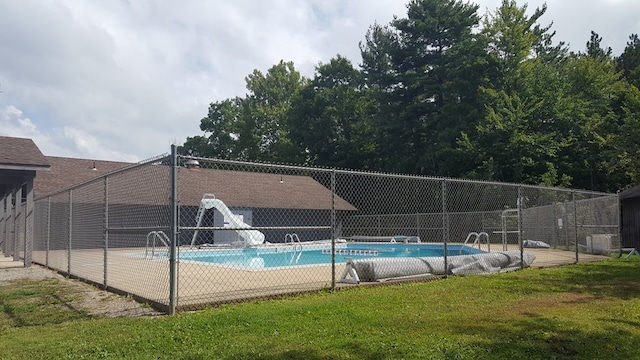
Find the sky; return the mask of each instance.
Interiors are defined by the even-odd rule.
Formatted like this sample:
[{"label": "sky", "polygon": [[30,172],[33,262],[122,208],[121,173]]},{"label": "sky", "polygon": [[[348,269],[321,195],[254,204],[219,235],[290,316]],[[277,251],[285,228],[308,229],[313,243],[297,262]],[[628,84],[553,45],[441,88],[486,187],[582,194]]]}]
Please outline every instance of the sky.
[{"label": "sky", "polygon": [[[201,118],[206,117],[209,103],[246,95],[245,77],[255,69],[265,72],[280,60],[292,61],[303,76],[313,77],[315,66],[325,63],[338,54],[348,58],[356,66],[361,63],[359,45],[372,23],[388,24],[395,16],[406,17],[406,0],[183,0],[1,0],[0,5],[0,136],[31,137],[45,155],[103,160],[136,162],[169,152],[171,144],[182,144],[188,136],[204,135],[199,128]],[[614,56],[622,52],[630,34],[640,32],[640,0],[547,0],[548,11],[539,21],[544,26],[552,22],[556,41],[566,41],[574,51],[583,51],[593,29],[603,38],[602,45],[612,47]],[[480,7],[480,16],[497,8],[501,0],[474,0]],[[519,5],[528,4],[528,13],[545,3],[539,0],[519,1]]]}]

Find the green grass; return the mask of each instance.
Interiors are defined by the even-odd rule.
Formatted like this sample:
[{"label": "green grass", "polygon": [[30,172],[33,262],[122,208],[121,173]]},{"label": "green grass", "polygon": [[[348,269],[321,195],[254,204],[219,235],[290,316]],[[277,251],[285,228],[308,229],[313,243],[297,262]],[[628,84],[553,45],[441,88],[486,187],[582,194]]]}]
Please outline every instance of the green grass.
[{"label": "green grass", "polygon": [[18,280],[10,282],[9,285],[0,286],[0,334],[11,328],[56,324],[73,320],[90,318],[85,311],[72,308],[68,305],[72,302],[75,290],[68,287],[58,280],[52,278],[38,281],[30,280]]},{"label": "green grass", "polygon": [[[197,312],[152,318],[92,319],[71,309],[38,301],[42,309],[32,309],[33,317],[17,316],[17,305],[3,305],[19,298],[26,303],[36,283],[21,282],[0,288],[4,317],[0,326],[0,358],[5,359],[101,359],[396,359],[476,359],[639,359],[638,340],[640,336],[640,260],[611,260],[550,269],[529,269],[512,273],[483,276],[455,277],[438,281],[320,293],[278,300],[231,305]],[[66,312],[66,317],[57,315],[46,321],[43,313],[47,307]]]}]

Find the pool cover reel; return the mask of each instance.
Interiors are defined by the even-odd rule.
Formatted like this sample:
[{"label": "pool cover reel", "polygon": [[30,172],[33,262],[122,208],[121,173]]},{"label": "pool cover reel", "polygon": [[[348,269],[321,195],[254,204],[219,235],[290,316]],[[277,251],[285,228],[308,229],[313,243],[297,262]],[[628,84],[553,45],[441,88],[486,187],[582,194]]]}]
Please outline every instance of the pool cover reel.
[{"label": "pool cover reel", "polygon": [[[354,283],[361,281],[367,282],[376,281],[383,281],[388,279],[426,275],[445,275],[444,257],[422,257],[420,258],[384,258],[352,259],[347,262],[347,267],[340,281]],[[524,252],[524,264],[521,260],[519,250],[468,255],[448,256],[448,273],[458,275],[487,274],[519,269],[523,266],[528,268],[536,257],[529,253]],[[347,275],[351,275],[352,279],[347,279]]]}]

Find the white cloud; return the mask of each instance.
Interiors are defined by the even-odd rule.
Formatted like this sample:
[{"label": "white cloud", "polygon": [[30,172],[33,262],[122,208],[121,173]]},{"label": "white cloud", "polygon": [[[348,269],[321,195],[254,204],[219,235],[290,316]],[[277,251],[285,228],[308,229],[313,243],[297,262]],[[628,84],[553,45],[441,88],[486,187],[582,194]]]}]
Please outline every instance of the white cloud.
[{"label": "white cloud", "polygon": [[[172,140],[184,141],[186,137],[200,134],[199,123],[211,102],[246,94],[244,78],[255,69],[264,71],[281,60],[292,61],[305,76],[312,76],[315,65],[339,54],[350,58],[355,65],[360,62],[358,43],[363,40],[368,27],[375,22],[386,25],[395,15],[406,16],[406,0],[236,0],[231,2],[188,0],[178,2],[163,0],[107,1],[57,0],[3,0],[0,4],[0,80],[3,90],[0,94],[0,109],[4,109],[0,132],[32,137],[46,155],[89,157],[116,160],[144,159],[168,151]],[[581,50],[593,27],[618,54],[622,50],[629,34],[640,31],[636,14],[640,12],[640,2],[634,0],[548,1],[549,11],[542,19],[544,24],[554,21],[558,40],[567,40]],[[495,10],[501,0],[481,0],[480,10]],[[543,0],[529,0],[529,10],[542,5]]]},{"label": "white cloud", "polygon": [[31,119],[24,117],[21,110],[13,106],[10,105],[0,109],[0,131],[3,136],[21,137],[26,138],[40,135],[37,130]]},{"label": "white cloud", "polygon": [[[520,5],[528,4],[528,13],[530,14],[537,8],[541,8],[546,2],[547,11],[540,20],[541,25],[548,25],[553,23],[552,30],[556,31],[555,41],[565,41],[573,51],[585,51],[586,45],[590,38],[590,31],[593,30],[603,38],[602,45],[612,47],[613,54],[617,56],[624,50],[629,36],[633,33],[640,33],[640,24],[637,19],[640,12],[640,1],[636,0],[529,0],[517,0]],[[480,9],[487,8],[492,12],[501,4],[501,0],[485,0],[478,3],[487,3]]]},{"label": "white cloud", "polygon": [[24,116],[23,112],[19,109],[11,105],[0,108],[0,135],[5,136],[24,138],[31,138],[37,145],[43,153],[50,155],[73,156],[73,151],[68,151],[57,145],[62,142],[55,140],[55,132],[43,133],[33,121],[29,118]]},{"label": "white cloud", "polygon": [[68,140],[72,142],[79,153],[87,154],[86,158],[97,159],[107,159],[115,161],[120,161],[135,162],[140,160],[134,156],[123,153],[119,151],[106,149],[99,139],[96,137],[86,133],[81,130],[68,127],[64,127],[64,134]]},{"label": "white cloud", "polygon": [[96,137],[86,133],[81,130],[66,126],[61,130],[56,128],[48,129],[46,133],[42,132],[40,128],[29,118],[24,116],[23,112],[19,109],[10,105],[0,109],[0,135],[5,136],[25,138],[31,138],[45,155],[51,155],[120,161],[135,162],[141,160],[134,156],[115,150],[110,150]]}]

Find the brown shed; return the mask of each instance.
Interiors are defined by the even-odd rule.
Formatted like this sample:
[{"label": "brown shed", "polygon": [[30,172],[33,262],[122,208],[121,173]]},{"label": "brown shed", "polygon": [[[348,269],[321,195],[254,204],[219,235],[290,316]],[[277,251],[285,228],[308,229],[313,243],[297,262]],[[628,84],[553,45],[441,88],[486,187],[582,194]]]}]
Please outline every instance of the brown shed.
[{"label": "brown shed", "polygon": [[640,251],[640,185],[639,185],[619,193],[620,209],[620,221],[621,243],[621,248],[634,248]]}]

